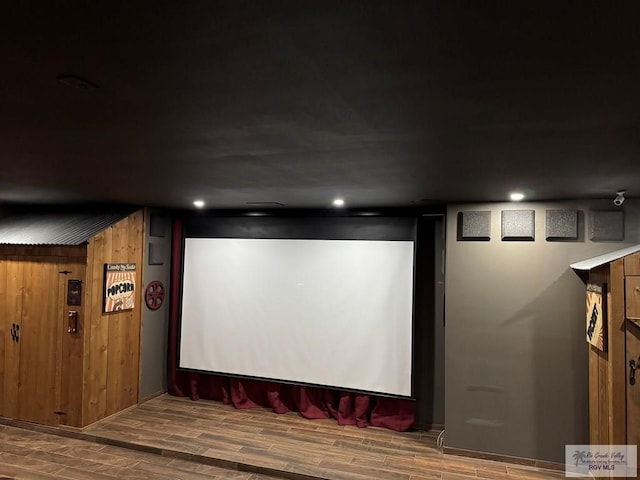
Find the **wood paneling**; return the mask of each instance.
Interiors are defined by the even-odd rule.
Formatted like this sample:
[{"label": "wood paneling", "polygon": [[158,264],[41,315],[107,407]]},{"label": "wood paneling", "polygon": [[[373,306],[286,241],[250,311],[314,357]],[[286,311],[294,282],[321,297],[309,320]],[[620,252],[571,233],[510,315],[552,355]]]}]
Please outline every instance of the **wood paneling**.
[{"label": "wood paneling", "polygon": [[[137,403],[138,399],[140,353],[141,297],[143,293],[141,280],[143,239],[143,213],[139,211],[99,234],[89,241],[88,252],[89,263],[88,268],[87,288],[91,293],[88,299],[90,312],[86,313],[91,320],[85,343],[85,368],[84,377],[85,395],[83,423],[87,425]],[[137,267],[136,303],[133,310],[103,314],[104,263],[135,263]]]},{"label": "wood paneling", "polygon": [[588,355],[589,363],[589,440],[590,444],[600,444],[600,424],[599,417],[600,387],[598,369],[600,352],[594,347],[589,345],[589,351]]},{"label": "wood paneling", "polygon": [[129,218],[129,242],[127,243],[128,257],[136,260],[137,267],[137,292],[132,320],[136,327],[128,330],[128,335],[125,339],[126,343],[124,362],[129,365],[135,365],[136,368],[126,369],[123,378],[125,389],[123,396],[125,408],[140,401],[140,376],[142,329],[142,313],[144,306],[143,300],[145,287],[143,283],[144,239],[144,211],[141,210]]},{"label": "wood paneling", "polygon": [[[128,386],[124,383],[125,369],[125,361],[126,340],[128,327],[132,322],[132,311],[125,311],[110,314],[108,324],[108,338],[109,348],[107,373],[108,371],[107,416],[115,413],[130,405],[126,405],[124,391]],[[134,261],[129,258],[127,249],[129,224],[128,219],[122,228],[114,229],[112,243],[113,258],[122,259],[116,261]],[[138,270],[137,276],[141,275]]]},{"label": "wood paneling", "polygon": [[84,358],[85,366],[83,380],[84,399],[83,404],[83,424],[90,424],[106,416],[107,360],[108,338],[108,324],[107,319],[103,319],[103,287],[104,261],[110,261],[112,228],[108,228],[88,241],[87,286],[86,293],[87,317],[84,347]]},{"label": "wood paneling", "polygon": [[640,275],[640,252],[629,255],[624,258],[624,267],[625,275]]},{"label": "wood paneling", "polygon": [[624,416],[619,413],[625,409],[625,391],[626,387],[625,362],[626,329],[625,318],[625,300],[624,296],[625,286],[625,280],[624,259],[619,259],[610,263],[610,282],[607,297],[607,307],[608,315],[607,324],[608,328],[607,337],[608,358],[607,369],[607,389],[609,393],[608,412],[608,433],[609,443],[618,445],[625,444],[626,438],[626,428]]},{"label": "wood paneling", "polygon": [[633,276],[626,276],[626,317],[629,319],[636,320],[636,323],[640,322],[640,276],[635,275]]},{"label": "wood paneling", "polygon": [[607,291],[607,328],[606,351],[602,352],[594,347],[589,347],[589,400],[590,422],[590,443],[595,444],[625,444],[626,430],[624,416],[619,413],[624,411],[625,393],[625,341],[624,288],[624,261],[620,259],[590,271],[589,282],[606,283]]}]

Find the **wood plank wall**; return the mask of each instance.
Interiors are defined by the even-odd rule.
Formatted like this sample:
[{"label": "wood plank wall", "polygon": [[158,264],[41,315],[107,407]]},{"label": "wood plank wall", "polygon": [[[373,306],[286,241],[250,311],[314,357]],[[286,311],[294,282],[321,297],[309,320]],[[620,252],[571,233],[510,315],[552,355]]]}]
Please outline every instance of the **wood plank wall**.
[{"label": "wood plank wall", "polygon": [[[142,304],[143,212],[138,211],[92,238],[88,243],[88,260],[85,296],[86,306],[86,331],[84,337],[84,360],[82,426],[87,425],[113,414],[138,402],[140,350],[140,337]],[[105,263],[136,263],[137,269],[136,302],[133,310],[103,314],[103,281]]]},{"label": "wood plank wall", "polygon": [[625,351],[624,260],[620,259],[594,269],[589,274],[589,282],[605,283],[607,288],[607,329],[606,350],[603,352],[589,345],[589,392],[590,444],[626,444],[625,415],[621,414],[625,409]]}]

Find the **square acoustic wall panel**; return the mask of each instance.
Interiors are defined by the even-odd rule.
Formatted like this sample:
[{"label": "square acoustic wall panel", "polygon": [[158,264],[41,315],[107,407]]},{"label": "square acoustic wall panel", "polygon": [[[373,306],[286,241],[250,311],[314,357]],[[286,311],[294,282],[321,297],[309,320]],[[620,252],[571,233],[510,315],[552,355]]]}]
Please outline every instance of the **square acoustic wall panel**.
[{"label": "square acoustic wall panel", "polygon": [[458,232],[457,239],[460,241],[490,241],[491,221],[491,211],[465,211],[458,213]]},{"label": "square acoustic wall panel", "polygon": [[147,246],[149,247],[148,252],[148,265],[163,265],[165,260],[164,256],[164,252],[162,246],[152,242]]},{"label": "square acoustic wall panel", "polygon": [[555,210],[546,210],[546,239],[549,241],[564,241],[579,240],[579,212],[576,210],[564,210],[559,209]]},{"label": "square acoustic wall panel", "polygon": [[150,218],[149,232],[150,236],[159,237],[164,237],[166,231],[168,227],[168,218],[165,216],[158,213],[151,213]]},{"label": "square acoustic wall panel", "polygon": [[622,241],[624,240],[624,212],[620,210],[616,211],[591,211],[590,234],[590,239],[595,242]]},{"label": "square acoustic wall panel", "polygon": [[534,241],[535,237],[535,214],[534,210],[502,210],[502,224],[501,228],[503,241]]}]

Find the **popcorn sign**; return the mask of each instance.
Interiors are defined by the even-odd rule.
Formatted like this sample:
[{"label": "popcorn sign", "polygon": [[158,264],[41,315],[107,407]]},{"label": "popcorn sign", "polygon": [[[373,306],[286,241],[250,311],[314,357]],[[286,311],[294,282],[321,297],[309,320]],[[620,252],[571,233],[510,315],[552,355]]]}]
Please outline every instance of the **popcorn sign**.
[{"label": "popcorn sign", "polygon": [[136,263],[110,263],[105,265],[104,302],[104,312],[107,313],[116,311],[133,309],[135,304],[136,284]]}]

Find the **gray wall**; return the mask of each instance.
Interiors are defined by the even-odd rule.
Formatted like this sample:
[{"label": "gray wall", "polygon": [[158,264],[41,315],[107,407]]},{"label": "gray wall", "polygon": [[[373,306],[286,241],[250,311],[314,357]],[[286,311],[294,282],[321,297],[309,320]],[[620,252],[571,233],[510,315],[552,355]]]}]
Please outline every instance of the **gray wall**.
[{"label": "gray wall", "polygon": [[[165,287],[166,294],[164,302],[160,309],[153,311],[146,307],[143,296],[141,362],[140,395],[141,401],[167,391],[167,349],[169,310],[169,298],[168,293],[170,278],[171,254],[171,224],[169,216],[164,212],[147,209],[145,213],[145,249],[143,263],[143,284],[145,288],[151,282],[157,280],[161,281]],[[157,251],[158,260],[164,261],[162,265],[149,265],[150,244],[153,244],[154,255]],[[152,236],[150,231],[152,217],[155,226],[163,236]]]},{"label": "gray wall", "polygon": [[[585,285],[569,267],[570,263],[640,242],[640,204],[627,200],[624,206],[626,235],[624,242],[598,243],[589,241],[590,209],[615,209],[611,201],[453,205],[448,207],[447,220],[445,379],[445,444],[450,447],[559,462],[564,462],[564,444],[588,444],[588,368],[585,335]],[[583,240],[575,242],[550,242],[545,239],[545,210],[555,208],[578,209],[584,212]],[[535,242],[501,241],[501,213],[503,209],[535,209]],[[491,241],[457,241],[457,212],[469,210],[491,210]]]}]

